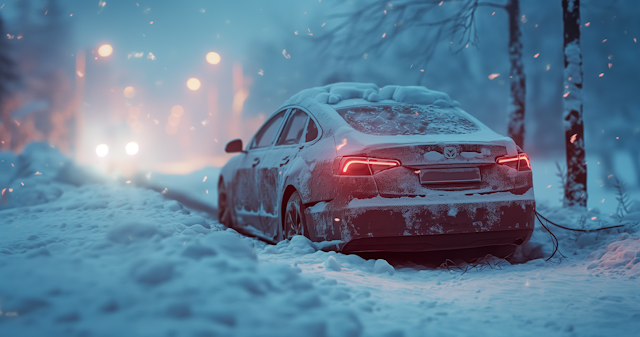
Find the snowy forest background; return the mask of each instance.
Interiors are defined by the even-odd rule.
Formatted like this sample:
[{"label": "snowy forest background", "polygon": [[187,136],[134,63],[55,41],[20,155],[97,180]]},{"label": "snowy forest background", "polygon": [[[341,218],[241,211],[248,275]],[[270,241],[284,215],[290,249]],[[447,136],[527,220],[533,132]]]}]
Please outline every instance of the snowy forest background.
[{"label": "snowy forest background", "polygon": [[[580,0],[580,27],[584,137],[564,131],[563,114],[573,104],[580,81],[565,72],[563,7],[578,0],[265,0],[221,1],[3,0],[0,9],[0,335],[41,336],[450,336],[636,336],[640,326],[640,117],[640,48],[640,0]],[[409,261],[320,250],[325,245],[298,235],[273,245],[225,227],[217,219],[219,168],[231,157],[222,150],[229,140],[240,137],[246,142],[277,107],[301,89],[342,81],[372,82],[378,85],[420,85],[449,94],[461,107],[501,134],[510,134],[524,125],[524,139],[516,139],[531,158],[538,221],[530,240],[518,248],[510,261],[488,256],[469,261],[437,261],[436,266],[419,262],[430,254],[410,254]],[[566,146],[580,148],[585,139],[588,197],[587,207],[569,207],[562,201]],[[124,154],[124,143],[138,142],[140,152],[133,157]],[[109,144],[109,157],[97,157],[97,144]],[[208,62],[205,55],[218,52],[221,62]],[[104,45],[112,46],[112,54],[98,52]],[[516,121],[524,110],[524,124]]]},{"label": "snowy forest background", "polygon": [[[140,145],[139,168],[170,173],[187,173],[208,165],[221,166],[229,157],[222,152],[223,144],[234,138],[248,139],[270,113],[294,93],[306,88],[339,81],[373,82],[381,86],[390,84],[419,85],[449,93],[466,110],[500,133],[507,134],[510,101],[509,16],[502,6],[515,1],[427,1],[428,7],[413,26],[407,16],[400,19],[398,9],[416,2],[354,1],[246,1],[241,4],[204,1],[181,3],[166,1],[111,2],[95,1],[6,1],[0,10],[2,36],[0,54],[0,78],[2,123],[0,127],[1,149],[19,151],[30,141],[47,140],[83,163],[95,163],[95,146],[108,138],[134,138]],[[640,161],[636,144],[640,139],[639,102],[632,98],[638,87],[638,28],[634,20],[640,12],[640,3],[632,0],[602,1],[582,0],[580,8],[586,155],[596,155],[604,168],[593,178],[605,184],[607,175],[614,174],[634,186],[638,183]],[[563,96],[563,26],[561,0],[530,1],[521,0],[517,24],[522,34],[522,65],[526,79],[524,148],[532,157],[564,163]],[[185,111],[172,135],[166,131],[172,106],[181,105]],[[355,31],[337,29],[361,10],[369,10]],[[449,17],[465,8],[467,17],[453,25],[437,24],[441,18]],[[203,87],[192,92],[184,84],[189,77],[198,77]],[[215,65],[206,63],[204,56],[211,51],[220,53],[222,61]],[[115,48],[108,58],[97,55],[98,46],[107,43]],[[125,87],[134,87],[135,95],[129,98],[122,94]]]}]

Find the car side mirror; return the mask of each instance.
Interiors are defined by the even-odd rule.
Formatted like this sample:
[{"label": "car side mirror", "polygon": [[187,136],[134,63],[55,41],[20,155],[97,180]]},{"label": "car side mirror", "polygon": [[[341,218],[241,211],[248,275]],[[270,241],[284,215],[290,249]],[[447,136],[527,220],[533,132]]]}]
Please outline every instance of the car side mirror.
[{"label": "car side mirror", "polygon": [[242,139],[236,139],[234,140],[233,140],[228,143],[227,144],[225,148],[225,152],[229,153],[233,153],[242,152],[247,153],[243,149]]}]

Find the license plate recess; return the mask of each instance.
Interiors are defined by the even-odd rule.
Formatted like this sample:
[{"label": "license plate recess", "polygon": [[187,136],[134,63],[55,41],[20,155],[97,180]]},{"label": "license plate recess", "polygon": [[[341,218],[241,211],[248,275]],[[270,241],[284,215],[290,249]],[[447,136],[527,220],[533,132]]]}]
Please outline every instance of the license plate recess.
[{"label": "license plate recess", "polygon": [[453,168],[421,169],[419,175],[421,184],[435,184],[458,183],[466,183],[481,182],[480,170],[476,167],[471,168]]}]

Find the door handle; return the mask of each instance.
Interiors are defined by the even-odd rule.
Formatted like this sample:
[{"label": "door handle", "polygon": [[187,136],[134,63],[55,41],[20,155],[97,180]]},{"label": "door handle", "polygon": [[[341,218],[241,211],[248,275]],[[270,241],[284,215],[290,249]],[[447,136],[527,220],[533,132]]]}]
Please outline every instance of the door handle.
[{"label": "door handle", "polygon": [[285,165],[289,162],[289,156],[284,157],[281,161],[280,166],[281,167]]},{"label": "door handle", "polygon": [[259,157],[255,157],[257,158],[254,158],[252,165],[252,167],[253,167],[257,166],[260,162],[260,158]]}]

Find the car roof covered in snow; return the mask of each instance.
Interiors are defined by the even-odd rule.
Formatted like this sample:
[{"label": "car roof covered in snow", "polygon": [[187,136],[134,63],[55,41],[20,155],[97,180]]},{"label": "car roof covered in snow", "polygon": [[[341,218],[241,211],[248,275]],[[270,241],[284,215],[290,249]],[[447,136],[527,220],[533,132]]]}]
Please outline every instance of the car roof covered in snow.
[{"label": "car roof covered in snow", "polygon": [[[459,134],[408,135],[394,136],[392,141],[388,136],[381,136],[359,133],[358,140],[351,143],[370,144],[396,142],[400,143],[415,142],[456,142],[491,143],[504,145],[509,155],[517,154],[515,143],[509,138],[496,133],[474,117],[461,109],[459,103],[451,99],[449,95],[443,92],[435,91],[422,86],[406,86],[390,85],[382,87],[372,83],[349,83],[337,83],[303,90],[293,96],[284,103],[282,107],[295,105],[307,108],[318,118],[323,129],[335,134],[337,138],[341,139],[354,130],[335,110],[346,108],[367,105],[383,105],[406,104],[428,106],[443,113],[460,113],[478,126],[478,131],[469,133]],[[348,150],[346,146],[343,150]]]},{"label": "car roof covered in snow", "polygon": [[450,107],[459,106],[458,102],[454,101],[446,93],[428,89],[422,86],[407,86],[389,85],[384,87],[380,87],[372,83],[335,83],[327,85],[303,90],[293,96],[285,102],[285,105],[296,104],[300,104],[305,100],[310,99],[322,104],[335,105],[335,108],[351,105],[382,102],[393,102],[408,103],[424,105],[432,105],[443,108]]}]

